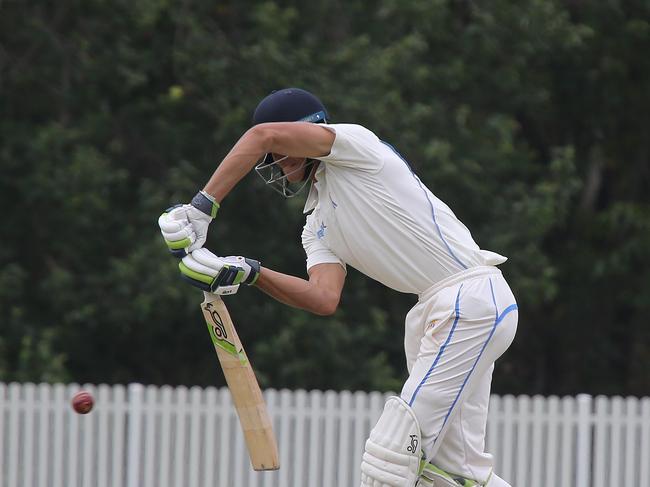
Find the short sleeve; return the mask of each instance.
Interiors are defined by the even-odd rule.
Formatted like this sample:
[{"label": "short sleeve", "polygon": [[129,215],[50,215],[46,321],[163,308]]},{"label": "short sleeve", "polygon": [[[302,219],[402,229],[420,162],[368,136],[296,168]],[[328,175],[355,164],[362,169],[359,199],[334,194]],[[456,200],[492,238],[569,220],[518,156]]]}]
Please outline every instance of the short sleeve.
[{"label": "short sleeve", "polygon": [[307,217],[307,219],[302,234],[302,242],[307,258],[306,266],[307,270],[318,264],[329,263],[339,263],[345,270],[346,266],[345,263],[324,244],[313,227],[314,222],[313,213]]},{"label": "short sleeve", "polygon": [[386,147],[375,134],[361,125],[351,124],[332,124],[323,126],[335,133],[335,139],[329,154],[318,159],[332,165],[337,166],[361,169],[372,171],[379,171],[383,166]]}]

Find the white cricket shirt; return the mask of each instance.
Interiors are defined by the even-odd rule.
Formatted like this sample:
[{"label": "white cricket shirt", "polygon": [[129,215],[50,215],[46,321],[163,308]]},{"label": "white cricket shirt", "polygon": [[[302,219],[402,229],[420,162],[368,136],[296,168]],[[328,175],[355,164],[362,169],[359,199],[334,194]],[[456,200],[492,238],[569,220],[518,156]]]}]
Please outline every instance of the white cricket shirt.
[{"label": "white cricket shirt", "polygon": [[321,158],[305,207],[305,213],[314,210],[307,217],[301,239],[307,256],[307,269],[319,263],[337,263],[350,265],[366,275],[397,291],[420,294],[443,279],[472,267],[502,264],[507,257],[479,248],[468,230],[447,205],[437,198],[414,174],[405,160],[389,145],[383,142],[370,130],[356,124],[332,124],[323,126],[335,132],[335,139],[330,154]]}]

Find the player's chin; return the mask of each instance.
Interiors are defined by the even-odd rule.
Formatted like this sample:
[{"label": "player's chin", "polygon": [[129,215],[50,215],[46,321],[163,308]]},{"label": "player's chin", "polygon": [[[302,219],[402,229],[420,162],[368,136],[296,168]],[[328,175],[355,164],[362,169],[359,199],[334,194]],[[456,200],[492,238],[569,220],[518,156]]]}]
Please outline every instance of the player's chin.
[{"label": "player's chin", "polygon": [[304,169],[293,172],[288,175],[287,176],[287,181],[291,183],[296,183],[302,181],[304,175],[305,169],[303,168]]}]

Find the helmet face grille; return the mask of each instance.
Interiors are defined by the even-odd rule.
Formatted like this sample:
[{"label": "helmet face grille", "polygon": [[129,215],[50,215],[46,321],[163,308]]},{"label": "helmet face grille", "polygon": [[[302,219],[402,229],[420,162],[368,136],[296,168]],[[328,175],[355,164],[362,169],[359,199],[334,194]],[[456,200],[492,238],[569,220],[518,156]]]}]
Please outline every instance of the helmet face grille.
[{"label": "helmet face grille", "polygon": [[[272,93],[263,99],[256,108],[253,117],[254,125],[270,122],[292,122],[301,121],[313,123],[326,123],[328,116],[325,106],[316,96],[309,92],[299,88],[286,88]],[[308,158],[305,165],[305,176],[300,182],[290,183],[278,164],[282,159],[275,161],[271,154],[266,154],[255,167],[255,171],[264,181],[270,187],[287,198],[296,196],[303,190],[309,181],[316,161]]]},{"label": "helmet face grille", "polygon": [[[287,158],[286,156],[274,162],[271,154],[267,154],[255,167],[256,173],[264,180],[265,184],[286,198],[290,198],[296,196],[301,193],[308,183],[316,160],[312,159],[307,159],[304,166],[305,170],[305,176],[300,182],[292,183],[288,182],[288,176],[292,173],[284,174],[278,163]],[[301,169],[299,167],[296,171]]]},{"label": "helmet face grille", "polygon": [[325,107],[321,101],[314,95],[304,90],[297,88],[287,88],[272,93],[263,99],[256,108],[253,117],[254,124],[270,122],[282,122],[305,121],[316,123],[325,121],[327,118],[327,112]]}]

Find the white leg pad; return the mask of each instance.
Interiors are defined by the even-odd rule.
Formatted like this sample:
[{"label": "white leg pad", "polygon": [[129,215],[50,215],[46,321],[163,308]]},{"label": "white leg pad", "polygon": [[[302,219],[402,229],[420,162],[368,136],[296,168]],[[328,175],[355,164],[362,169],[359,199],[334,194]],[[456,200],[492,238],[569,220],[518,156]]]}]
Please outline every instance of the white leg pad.
[{"label": "white leg pad", "polygon": [[361,487],[415,487],[418,476],[421,454],[421,436],[419,424],[413,411],[405,401],[398,397],[392,395],[386,402],[384,410],[366,443],[361,468]]}]

